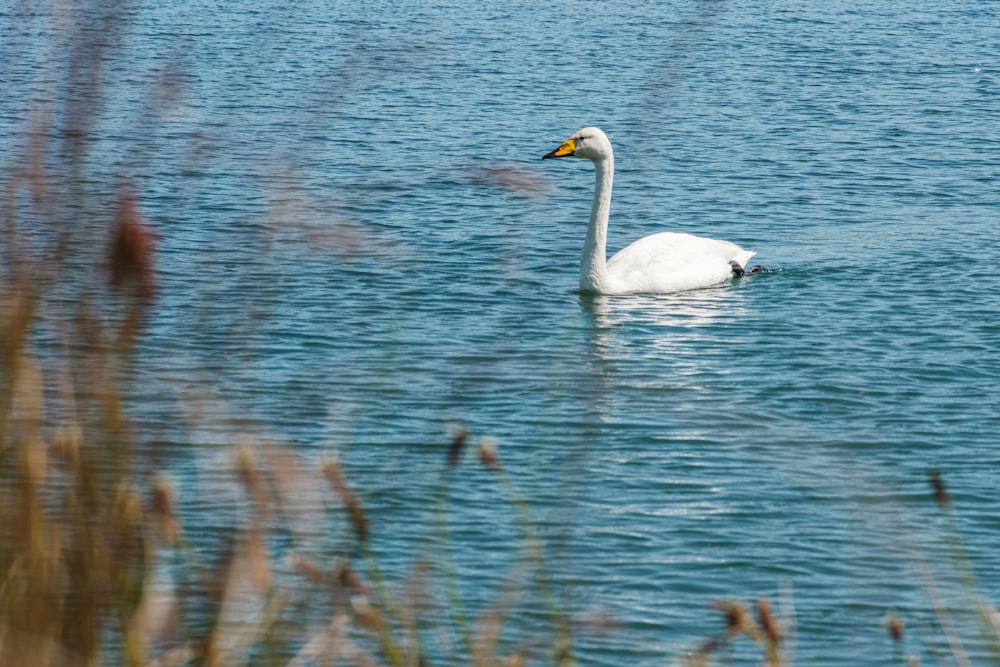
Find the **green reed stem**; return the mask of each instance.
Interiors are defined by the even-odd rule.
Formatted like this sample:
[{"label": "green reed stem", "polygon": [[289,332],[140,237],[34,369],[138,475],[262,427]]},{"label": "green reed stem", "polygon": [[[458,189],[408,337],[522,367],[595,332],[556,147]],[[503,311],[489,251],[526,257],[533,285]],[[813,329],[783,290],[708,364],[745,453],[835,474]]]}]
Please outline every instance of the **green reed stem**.
[{"label": "green reed stem", "polygon": [[488,466],[498,480],[509,502],[515,509],[530,559],[535,568],[535,578],[540,595],[556,634],[556,642],[554,648],[554,663],[561,667],[567,667],[577,664],[572,652],[572,634],[568,617],[559,607],[552,585],[552,579],[546,564],[543,544],[534,521],[528,501],[520,493],[512,477],[500,464]]},{"label": "green reed stem", "polygon": [[471,626],[459,585],[457,572],[450,546],[450,530],[448,518],[448,505],[450,493],[450,469],[446,469],[441,476],[435,506],[435,523],[440,559],[438,563],[444,579],[450,614],[454,630],[461,645],[461,652],[471,656],[473,644]]}]

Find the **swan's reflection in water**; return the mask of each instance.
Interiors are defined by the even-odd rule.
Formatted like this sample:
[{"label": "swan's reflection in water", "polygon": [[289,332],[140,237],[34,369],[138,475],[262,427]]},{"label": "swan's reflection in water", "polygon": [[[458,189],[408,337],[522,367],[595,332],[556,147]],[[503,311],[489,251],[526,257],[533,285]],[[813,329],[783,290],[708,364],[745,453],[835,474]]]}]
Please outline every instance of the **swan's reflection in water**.
[{"label": "swan's reflection in water", "polygon": [[632,321],[646,321],[666,325],[686,326],[706,324],[725,316],[730,316],[742,308],[740,291],[726,285],[718,287],[687,291],[672,294],[609,296],[597,294],[580,294],[580,300],[583,311],[592,313],[598,326],[605,326]]},{"label": "swan's reflection in water", "polygon": [[624,401],[631,402],[633,415],[636,401],[648,403],[668,399],[673,409],[694,398],[707,385],[727,381],[730,346],[739,338],[745,311],[742,292],[730,285],[674,294],[617,296],[580,295],[580,306],[590,325],[585,359],[588,409],[603,422],[615,421],[616,407]]},{"label": "swan's reflection in water", "polygon": [[720,324],[725,331],[731,331],[744,312],[741,292],[727,285],[715,288],[661,295],[608,296],[584,294],[580,296],[581,309],[592,318],[593,330],[590,353],[600,359],[613,360],[620,345],[635,342],[623,338],[624,331],[636,331],[641,339],[650,343],[651,348],[631,351],[641,354],[649,354],[655,351],[676,352],[681,344],[686,347],[701,340],[708,342],[721,333],[712,328]]}]

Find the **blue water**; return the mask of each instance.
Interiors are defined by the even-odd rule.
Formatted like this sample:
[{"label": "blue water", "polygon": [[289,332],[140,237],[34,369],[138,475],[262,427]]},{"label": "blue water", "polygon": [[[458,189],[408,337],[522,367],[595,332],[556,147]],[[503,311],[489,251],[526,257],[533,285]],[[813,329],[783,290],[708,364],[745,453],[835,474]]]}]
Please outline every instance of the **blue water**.
[{"label": "blue water", "polygon": [[[954,494],[957,526],[985,597],[1000,601],[999,395],[1000,361],[1000,5],[989,0],[762,3],[745,1],[531,3],[345,2],[139,3],[107,50],[88,166],[95,189],[111,195],[118,178],[131,180],[160,236],[161,295],[142,344],[132,406],[147,441],[179,443],[164,463],[175,471],[197,531],[231,519],[238,500],[207,480],[239,441],[278,441],[308,460],[338,451],[372,515],[374,543],[392,577],[402,580],[433,532],[435,495],[452,429],[493,439],[543,535],[561,606],[581,622],[575,642],[583,665],[670,665],[724,626],[711,600],[771,598],[794,610],[796,665],[887,664],[893,652],[881,619],[895,609],[915,628],[935,623],[917,564],[924,559],[950,605],[970,609],[948,548],[951,530],[930,498],[927,472],[940,469]],[[589,163],[538,159],[585,125],[600,125],[615,143],[617,172],[608,250],[665,228],[722,238],[756,250],[759,263],[780,270],[707,290],[667,296],[593,297],[576,292],[579,256],[594,183]],[[67,34],[41,6],[2,9],[0,137],[7,172],[25,158],[27,124],[46,108],[63,123],[66,74],[56,43]],[[491,474],[468,460],[451,477],[450,523],[457,564],[476,613],[486,611],[519,561],[522,543],[515,513]],[[974,657],[984,650],[974,617],[958,612],[955,622]],[[607,612],[617,626],[597,633],[582,621]],[[540,597],[529,590],[521,602],[533,614]]]}]

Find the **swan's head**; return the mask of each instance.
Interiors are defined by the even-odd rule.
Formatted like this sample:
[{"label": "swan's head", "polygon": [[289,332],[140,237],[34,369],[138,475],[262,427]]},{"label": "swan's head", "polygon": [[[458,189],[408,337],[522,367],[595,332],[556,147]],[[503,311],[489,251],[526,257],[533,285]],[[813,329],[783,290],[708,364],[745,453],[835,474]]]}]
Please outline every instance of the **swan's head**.
[{"label": "swan's head", "polygon": [[603,160],[612,156],[612,150],[610,141],[603,131],[596,127],[587,127],[576,132],[556,149],[542,157],[544,158],[574,157],[596,161]]}]

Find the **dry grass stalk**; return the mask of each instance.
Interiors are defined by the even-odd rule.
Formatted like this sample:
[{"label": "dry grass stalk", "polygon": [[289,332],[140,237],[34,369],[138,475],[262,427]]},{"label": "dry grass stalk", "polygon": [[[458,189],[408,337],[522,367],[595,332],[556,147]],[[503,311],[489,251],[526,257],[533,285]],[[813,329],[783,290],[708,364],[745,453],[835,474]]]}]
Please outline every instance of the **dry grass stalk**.
[{"label": "dry grass stalk", "polygon": [[469,433],[465,430],[460,428],[453,438],[447,454],[447,464],[449,468],[454,468],[458,463],[464,451]]},{"label": "dry grass stalk", "polygon": [[479,445],[479,453],[480,461],[488,468],[495,471],[500,469],[501,465],[501,460],[495,443],[492,439],[484,438]]},{"label": "dry grass stalk", "polygon": [[940,472],[933,470],[930,474],[930,481],[933,491],[934,499],[941,508],[946,508],[951,505],[952,499],[948,491]]},{"label": "dry grass stalk", "polygon": [[365,511],[358,496],[346,481],[339,460],[335,458],[328,458],[323,465],[323,470],[332,487],[339,497],[348,513],[349,519],[360,544],[365,544],[369,537],[369,522]]}]

